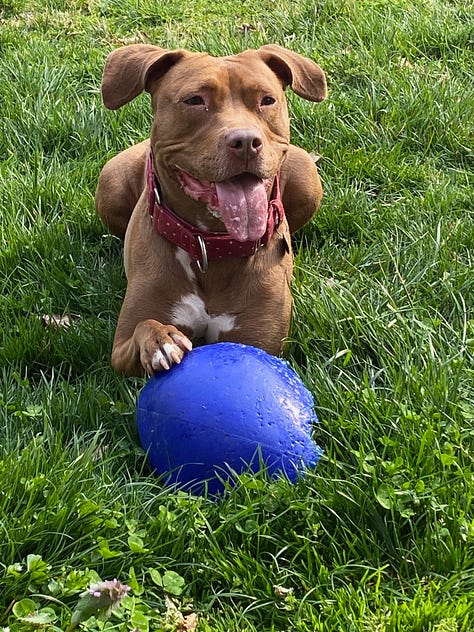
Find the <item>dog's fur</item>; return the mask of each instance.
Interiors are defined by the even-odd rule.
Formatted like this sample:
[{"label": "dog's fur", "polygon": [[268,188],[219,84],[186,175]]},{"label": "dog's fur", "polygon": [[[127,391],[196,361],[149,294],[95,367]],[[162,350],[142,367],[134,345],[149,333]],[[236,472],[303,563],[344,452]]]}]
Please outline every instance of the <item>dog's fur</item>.
[{"label": "dog's fur", "polygon": [[[119,108],[145,90],[151,94],[154,119],[150,139],[128,149],[111,159],[101,171],[96,196],[96,209],[113,234],[124,237],[124,258],[128,285],[113,344],[112,363],[116,371],[131,375],[150,374],[179,362],[196,338],[205,342],[234,341],[257,346],[272,354],[280,353],[289,328],[291,308],[290,280],[292,273],[291,234],[309,220],[321,202],[322,189],[317,169],[309,154],[289,143],[289,120],[284,90],[287,86],[304,99],[320,101],[326,97],[325,74],[315,62],[273,44],[221,58],[180,50],[167,50],[147,45],[131,45],[113,51],[107,59],[102,82],[103,101],[110,110]],[[247,191],[245,182],[250,179],[261,192],[261,182],[271,182],[279,172],[282,201],[287,215],[267,245],[251,256],[212,261],[204,274],[192,258],[155,231],[149,216],[145,166],[150,147],[164,203],[184,220],[206,231],[229,231],[229,222],[217,208],[191,190],[197,181],[210,191],[234,181],[243,189],[244,221],[249,223],[248,234],[252,233],[252,194]],[[245,230],[236,239],[246,240]]]}]

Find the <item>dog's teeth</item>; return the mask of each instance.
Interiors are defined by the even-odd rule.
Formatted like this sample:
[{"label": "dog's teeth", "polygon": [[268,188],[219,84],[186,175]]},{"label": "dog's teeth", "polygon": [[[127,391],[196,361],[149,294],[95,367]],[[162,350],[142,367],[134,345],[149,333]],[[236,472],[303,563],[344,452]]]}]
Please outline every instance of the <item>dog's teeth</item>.
[{"label": "dog's teeth", "polygon": [[222,221],[222,218],[220,213],[216,210],[208,206],[207,209],[209,212],[213,217]]}]

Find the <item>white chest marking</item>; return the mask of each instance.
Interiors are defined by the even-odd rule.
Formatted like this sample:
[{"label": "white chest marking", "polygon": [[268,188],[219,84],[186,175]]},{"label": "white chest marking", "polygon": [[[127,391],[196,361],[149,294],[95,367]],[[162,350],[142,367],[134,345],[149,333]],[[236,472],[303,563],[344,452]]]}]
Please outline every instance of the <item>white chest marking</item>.
[{"label": "white chest marking", "polygon": [[235,316],[227,314],[222,314],[215,316],[210,316],[206,310],[204,301],[197,294],[187,294],[172,308],[172,321],[177,327],[182,326],[189,327],[193,332],[193,337],[205,339],[207,343],[212,343],[218,341],[220,334],[224,333],[236,328],[235,324],[236,320]]},{"label": "white chest marking", "polygon": [[218,341],[221,333],[225,333],[237,328],[235,325],[236,320],[235,316],[227,314],[223,314],[210,318],[207,327],[207,334],[206,338],[209,343]]},{"label": "white chest marking", "polygon": [[191,267],[191,259],[189,255],[185,251],[178,247],[176,251],[175,256],[179,263],[183,269],[188,279],[192,282],[196,282],[196,277],[194,272]]}]

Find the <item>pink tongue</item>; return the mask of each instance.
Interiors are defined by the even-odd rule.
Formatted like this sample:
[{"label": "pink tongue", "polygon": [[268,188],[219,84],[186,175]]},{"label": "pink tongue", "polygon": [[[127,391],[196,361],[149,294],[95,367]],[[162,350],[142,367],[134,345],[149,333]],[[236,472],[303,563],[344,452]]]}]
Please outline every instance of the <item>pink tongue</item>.
[{"label": "pink tongue", "polygon": [[264,234],[267,224],[268,203],[266,189],[262,180],[250,174],[246,174],[223,182],[216,182],[215,185],[218,201],[216,209],[220,214],[230,236],[239,241],[257,240]]}]

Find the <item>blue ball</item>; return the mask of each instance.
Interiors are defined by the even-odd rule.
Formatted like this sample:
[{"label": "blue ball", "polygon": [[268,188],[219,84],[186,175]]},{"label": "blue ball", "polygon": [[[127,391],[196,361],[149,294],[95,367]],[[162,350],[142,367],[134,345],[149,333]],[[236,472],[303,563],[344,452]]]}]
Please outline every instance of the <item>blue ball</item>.
[{"label": "blue ball", "polygon": [[138,397],[137,420],[139,437],[151,465],[166,484],[180,487],[197,494],[207,492],[212,495],[224,491],[226,479],[232,481],[236,474],[250,470],[257,473],[263,465],[272,477],[284,475],[294,483],[306,468],[315,466],[322,452],[311,438],[312,426],[317,422],[312,395],[286,362],[254,347],[231,343],[218,343],[197,348],[186,354],[181,363],[168,371],[158,373],[149,380]]}]

